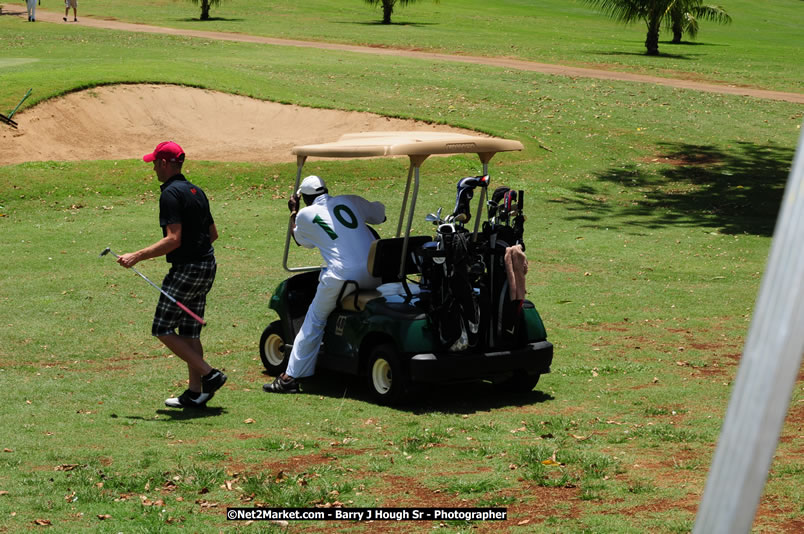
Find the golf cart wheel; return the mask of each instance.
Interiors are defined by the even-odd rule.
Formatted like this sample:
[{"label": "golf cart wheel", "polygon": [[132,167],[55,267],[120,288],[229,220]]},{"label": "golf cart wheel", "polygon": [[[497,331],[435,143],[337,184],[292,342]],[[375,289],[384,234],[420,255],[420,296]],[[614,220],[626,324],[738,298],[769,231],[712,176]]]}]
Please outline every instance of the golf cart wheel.
[{"label": "golf cart wheel", "polygon": [[532,375],[516,373],[511,377],[493,385],[501,393],[508,393],[519,394],[531,392],[538,383],[540,376],[539,374]]},{"label": "golf cart wheel", "polygon": [[396,350],[391,344],[381,344],[372,349],[368,358],[367,377],[368,386],[375,400],[382,404],[393,404],[402,401],[407,394],[408,378],[400,363]]},{"label": "golf cart wheel", "polygon": [[276,321],[267,326],[261,336],[259,347],[261,360],[265,368],[271,376],[277,376],[286,370],[288,363],[289,351],[285,351],[285,342],[280,322]]}]

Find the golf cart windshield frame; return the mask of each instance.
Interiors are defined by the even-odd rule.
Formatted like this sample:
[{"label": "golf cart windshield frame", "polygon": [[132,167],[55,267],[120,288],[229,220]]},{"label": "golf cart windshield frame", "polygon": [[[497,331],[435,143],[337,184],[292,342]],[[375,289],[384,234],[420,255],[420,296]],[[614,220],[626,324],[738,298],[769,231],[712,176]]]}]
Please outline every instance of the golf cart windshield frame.
[{"label": "golf cart windshield frame", "polygon": [[[470,153],[477,153],[483,165],[483,175],[488,175],[488,163],[497,152],[522,150],[523,146],[519,141],[439,132],[368,132],[343,135],[335,142],[294,147],[292,151],[297,157],[297,172],[293,192],[298,191],[303,167],[308,157],[343,158],[383,157],[407,156],[410,161],[405,191],[397,227],[396,237],[401,237],[406,209],[408,213],[404,236],[398,279],[404,283],[405,261],[419,187],[420,169],[423,162],[431,155],[444,155]],[[289,218],[283,258],[283,268],[290,272],[301,272],[319,269],[322,266],[288,267],[290,243],[292,235],[292,220]],[[475,222],[473,236],[476,240],[486,189],[482,188],[478,205],[478,212]],[[410,197],[410,207],[406,206]],[[411,183],[414,189],[411,196]]]}]

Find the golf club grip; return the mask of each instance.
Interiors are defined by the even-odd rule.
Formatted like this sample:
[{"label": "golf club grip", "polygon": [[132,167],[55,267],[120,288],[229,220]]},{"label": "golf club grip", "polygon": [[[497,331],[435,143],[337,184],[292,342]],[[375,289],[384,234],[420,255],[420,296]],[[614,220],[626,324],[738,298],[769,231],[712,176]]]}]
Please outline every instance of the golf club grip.
[{"label": "golf club grip", "polygon": [[180,302],[174,299],[174,301],[177,305],[194,319],[203,325],[207,325],[204,319],[200,317],[183,304]]}]

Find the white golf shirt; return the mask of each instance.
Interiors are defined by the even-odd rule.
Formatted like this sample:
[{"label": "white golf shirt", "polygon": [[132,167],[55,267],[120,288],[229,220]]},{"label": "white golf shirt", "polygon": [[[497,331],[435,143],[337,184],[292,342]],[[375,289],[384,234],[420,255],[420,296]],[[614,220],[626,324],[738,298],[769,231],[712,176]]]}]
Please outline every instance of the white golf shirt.
[{"label": "white golf shirt", "polygon": [[359,196],[352,195],[331,196],[324,194],[315,198],[313,204],[301,209],[297,214],[294,236],[297,243],[307,248],[318,248],[331,274],[342,280],[350,279],[358,281],[361,285],[370,283],[373,279],[368,273],[366,264],[370,246],[374,238],[365,223],[377,224],[385,221],[385,206],[380,202],[371,202]]},{"label": "white golf shirt", "polygon": [[[379,224],[385,220],[385,206],[380,202],[370,202],[358,196],[348,195],[334,197],[324,194],[315,198],[314,203],[298,211],[293,235],[298,244],[307,248],[317,247],[327,265],[321,272],[315,296],[307,311],[304,321],[295,338],[289,359],[287,374],[297,379],[313,375],[328,316],[336,306],[336,301],[345,280],[355,280],[364,290],[379,286],[381,279],[370,276],[367,269],[367,260],[370,247],[374,237],[365,223]],[[349,291],[356,289],[350,286]]]}]

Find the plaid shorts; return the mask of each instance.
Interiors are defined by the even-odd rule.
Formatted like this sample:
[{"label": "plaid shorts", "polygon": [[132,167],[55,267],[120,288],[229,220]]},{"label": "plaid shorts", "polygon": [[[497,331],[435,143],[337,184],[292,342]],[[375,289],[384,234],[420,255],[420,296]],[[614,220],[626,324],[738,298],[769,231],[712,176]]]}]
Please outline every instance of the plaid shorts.
[{"label": "plaid shorts", "polygon": [[[162,289],[202,318],[204,314],[207,294],[210,290],[213,284],[216,272],[216,263],[214,259],[197,263],[173,265],[163,280]],[[152,326],[152,335],[157,336],[176,334],[177,327],[179,336],[191,338],[200,338],[202,325],[164,296],[160,294]]]}]

